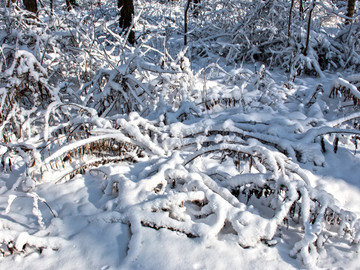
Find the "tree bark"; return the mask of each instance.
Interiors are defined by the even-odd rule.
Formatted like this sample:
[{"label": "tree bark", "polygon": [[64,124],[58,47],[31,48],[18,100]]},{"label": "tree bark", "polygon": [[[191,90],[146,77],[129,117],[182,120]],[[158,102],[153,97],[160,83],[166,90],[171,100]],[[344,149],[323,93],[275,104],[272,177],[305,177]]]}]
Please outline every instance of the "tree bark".
[{"label": "tree bark", "polygon": [[[347,17],[352,18],[354,14],[355,6],[355,1],[357,0],[348,0],[348,7],[347,11],[348,11],[347,13]],[[350,19],[346,19],[346,24],[348,24],[352,22],[352,20]]]},{"label": "tree bark", "polygon": [[37,1],[35,0],[23,0],[24,6],[25,4],[25,9],[31,12],[36,13],[37,13],[38,9],[37,5]]},{"label": "tree bark", "polygon": [[118,0],[118,8],[121,8],[120,15],[119,24],[121,28],[125,29],[130,27],[133,21],[134,11],[134,9],[133,0]]},{"label": "tree bark", "polygon": [[134,14],[134,9],[133,0],[118,0],[118,8],[121,9],[120,12],[119,26],[124,30],[122,31],[130,31],[128,38],[129,43],[133,45],[134,43],[135,45],[135,35],[134,31],[130,29],[131,26],[133,22]]},{"label": "tree bark", "polygon": [[66,4],[67,8],[68,11],[72,10],[72,6],[69,0],[66,0]]},{"label": "tree bark", "polygon": [[299,7],[299,14],[301,18],[304,12],[303,4],[303,0],[300,0]]},{"label": "tree bark", "polygon": [[184,17],[184,44],[186,47],[187,43],[187,38],[188,22],[188,11],[192,0],[188,0],[187,3],[186,8],[185,6]]},{"label": "tree bark", "polygon": [[306,46],[304,50],[304,55],[306,56],[308,52],[310,38],[311,24],[312,17],[312,13],[315,7],[315,1],[311,2],[309,9],[310,9],[309,11],[308,22],[307,31]]},{"label": "tree bark", "polygon": [[77,0],[66,0],[66,3],[68,11],[72,10],[74,6],[78,6],[77,2],[75,1]]},{"label": "tree bark", "polygon": [[8,0],[7,3],[6,7],[10,7],[10,3],[14,3],[12,4],[16,3],[16,0]]},{"label": "tree bark", "polygon": [[289,13],[288,28],[288,40],[289,38],[288,43],[289,45],[290,36],[291,32],[290,34],[291,25],[292,13],[294,4],[294,0],[291,0],[290,12]]}]

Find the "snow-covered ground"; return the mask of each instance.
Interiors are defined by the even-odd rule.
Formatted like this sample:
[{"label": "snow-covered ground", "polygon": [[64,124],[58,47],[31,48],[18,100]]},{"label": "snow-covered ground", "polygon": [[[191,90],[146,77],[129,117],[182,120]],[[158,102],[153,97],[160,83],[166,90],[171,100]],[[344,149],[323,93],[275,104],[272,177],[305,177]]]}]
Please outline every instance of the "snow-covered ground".
[{"label": "snow-covered ground", "polygon": [[[152,207],[160,209],[172,204],[171,200],[167,202],[160,201],[170,194],[164,189],[160,193],[159,203],[152,188],[166,179],[164,171],[183,166],[183,157],[190,154],[186,151],[165,149],[173,145],[163,145],[166,154],[161,158],[144,159],[137,163],[131,165],[127,163],[113,164],[91,169],[83,175],[78,175],[69,181],[57,184],[50,178],[39,184],[29,193],[16,192],[12,187],[19,177],[16,173],[22,168],[13,168],[13,173],[3,174],[1,178],[1,238],[14,241],[17,247],[21,247],[27,242],[29,246],[23,249],[27,252],[1,258],[1,269],[195,269],[297,269],[305,267],[301,258],[289,255],[295,244],[302,238],[302,227],[287,227],[285,223],[279,225],[271,243],[261,242],[252,247],[241,247],[230,235],[233,229],[222,229],[219,234],[208,237],[193,237],[178,229],[166,229],[167,220],[165,216],[164,228],[153,229],[151,225],[141,226],[140,219],[148,216],[143,213]],[[331,145],[326,145],[330,148],[324,155],[324,164],[317,166],[310,162],[299,164],[308,175],[311,185],[316,191],[325,190],[332,195],[337,206],[351,211],[360,216],[360,154],[341,145],[337,153],[333,153]],[[233,128],[233,122],[250,121],[273,124],[272,133],[290,139],[292,135],[284,134],[281,127],[286,121],[302,129],[309,118],[297,110],[291,111],[292,104],[287,114],[272,111],[271,114],[257,110],[244,114],[237,108],[223,109],[202,114],[198,119],[188,121],[182,124],[173,123],[174,134],[182,129],[201,129],[202,125],[210,127],[215,124],[224,127],[224,122],[228,121],[227,127]],[[348,240],[329,237],[323,248],[319,249],[316,264],[319,268],[330,269],[359,269],[359,254],[354,245],[349,245]],[[218,162],[207,158],[199,157],[194,166],[200,171],[216,171],[233,175],[239,173],[234,167],[233,162],[223,162],[219,168]],[[313,90],[313,79],[304,77],[301,86],[305,91]],[[57,217],[53,216],[50,210],[41,200],[46,201]],[[109,182],[118,184],[112,190],[107,186]],[[249,231],[256,230],[259,224],[254,223]],[[178,198],[178,203],[187,197]],[[186,205],[179,208],[187,211]],[[158,218],[161,227],[161,214]],[[34,200],[38,196],[43,199]],[[7,249],[3,243],[3,250]]]},{"label": "snow-covered ground", "polygon": [[[24,141],[1,143],[2,169],[0,176],[0,269],[233,269],[360,269],[360,150],[356,149],[360,133],[357,123],[360,108],[342,99],[340,86],[357,96],[360,78],[349,70],[342,73],[323,72],[321,77],[302,75],[291,81],[283,70],[275,67],[269,68],[259,63],[230,65],[223,59],[209,52],[206,58],[191,54],[201,42],[193,44],[183,51],[182,34],[176,30],[184,7],[176,2],[169,4],[141,1],[136,4],[145,8],[135,28],[140,33],[146,25],[145,46],[132,53],[140,55],[135,66],[120,64],[120,60],[110,53],[102,60],[119,66],[101,70],[110,80],[97,97],[95,84],[78,84],[70,80],[66,94],[77,96],[79,104],[67,104],[67,95],[53,101],[31,125],[43,125]],[[132,94],[143,89],[144,93],[128,100],[143,111],[120,114],[105,102],[102,114],[95,112],[111,87],[120,92],[126,89]],[[30,59],[22,70],[39,62],[25,50],[18,59]],[[60,131],[66,124],[75,129],[64,137]],[[118,23],[110,22],[99,27],[105,32]],[[126,81],[126,87],[115,79],[118,71]],[[79,9],[71,13],[74,20],[82,17]],[[29,67],[35,77],[43,71]],[[94,49],[95,60],[102,51]],[[79,136],[71,134],[80,126]],[[144,58],[146,49],[154,52]],[[163,17],[161,27],[155,23]],[[330,95],[336,90],[340,98]],[[94,60],[93,65],[102,65]],[[104,37],[98,34],[98,41]]]}]

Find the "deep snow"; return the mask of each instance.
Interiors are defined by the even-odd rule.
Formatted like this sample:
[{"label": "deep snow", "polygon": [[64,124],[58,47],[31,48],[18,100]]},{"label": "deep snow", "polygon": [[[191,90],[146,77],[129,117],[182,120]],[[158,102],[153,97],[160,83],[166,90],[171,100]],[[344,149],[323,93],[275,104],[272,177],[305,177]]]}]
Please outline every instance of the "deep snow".
[{"label": "deep snow", "polygon": [[[91,137],[56,145],[34,170],[37,181],[25,176],[26,161],[18,156],[13,157],[11,170],[4,170],[0,175],[0,247],[4,256],[0,258],[0,269],[270,269],[360,269],[359,241],[360,231],[360,156],[349,136],[360,133],[359,129],[351,129],[351,135],[347,135],[349,124],[343,118],[359,111],[357,106],[354,111],[338,110],[341,102],[328,96],[334,86],[345,86],[358,96],[356,86],[345,82],[346,74],[323,72],[323,77],[299,76],[291,83],[285,71],[275,68],[269,69],[260,63],[232,66],[211,53],[207,58],[191,55],[192,47],[182,52],[182,34],[173,29],[184,7],[172,2],[169,9],[158,3],[153,7],[145,2],[147,10],[153,11],[139,19],[138,31],[145,25],[156,34],[156,18],[162,17],[159,6],[164,10],[169,25],[162,25],[170,37],[167,45],[171,50],[173,71],[158,75],[159,66],[154,64],[150,67],[139,61],[137,65],[146,70],[150,82],[145,87],[157,102],[144,117],[137,112],[126,115],[109,114],[99,118],[93,108],[88,108],[88,115],[70,119],[69,124],[87,120],[95,126]],[[65,169],[53,169],[49,163],[63,161],[68,152],[90,143],[113,139],[135,147],[115,163],[85,167],[85,172],[77,173],[72,177],[62,177],[78,166],[100,160],[104,156],[86,155],[67,165]],[[42,136],[46,143],[57,126],[48,127],[47,122],[60,105],[55,101],[45,114],[46,123]],[[342,224],[332,224],[325,205],[341,214]],[[148,39],[149,46],[162,47],[162,38]],[[335,132],[340,134],[338,149],[334,154]],[[262,192],[274,192],[267,196],[250,193],[260,188]],[[326,153],[322,152],[318,135],[323,136]],[[324,92],[312,97],[320,83]],[[298,214],[288,217],[293,204]],[[33,139],[25,143],[39,146]],[[111,126],[110,119],[120,128],[116,129]],[[129,76],[137,85],[140,79]],[[113,70],[107,75],[112,76],[118,74]],[[75,95],[82,95],[81,88]],[[144,153],[138,154],[140,147]],[[79,16],[75,10],[72,15]]]}]

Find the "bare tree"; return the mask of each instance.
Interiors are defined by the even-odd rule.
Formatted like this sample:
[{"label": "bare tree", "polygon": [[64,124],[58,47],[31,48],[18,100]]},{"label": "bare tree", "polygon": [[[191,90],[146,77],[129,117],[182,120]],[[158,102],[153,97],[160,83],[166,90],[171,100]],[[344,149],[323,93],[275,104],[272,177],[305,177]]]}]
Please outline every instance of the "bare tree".
[{"label": "bare tree", "polygon": [[187,45],[187,39],[188,21],[188,12],[190,8],[193,12],[194,17],[198,17],[200,10],[200,6],[201,0],[187,0],[187,3],[185,7],[184,16],[184,45]]},{"label": "bare tree", "polygon": [[66,0],[66,3],[68,11],[72,10],[74,6],[78,6],[77,2],[75,1],[77,0]]},{"label": "bare tree", "polygon": [[291,0],[291,4],[290,9],[288,23],[288,40],[289,38],[288,42],[289,44],[290,37],[291,21],[293,8],[294,4],[294,0]]},{"label": "bare tree", "polygon": [[316,3],[315,1],[312,1],[309,7],[308,23],[307,28],[307,32],[306,45],[304,51],[304,55],[306,56],[308,52],[310,38],[311,24],[312,17],[312,13],[315,7]]},{"label": "bare tree", "polygon": [[186,6],[185,5],[184,18],[184,44],[186,47],[187,43],[187,38],[188,22],[188,12],[191,2],[191,0],[188,0]]},{"label": "bare tree", "polygon": [[8,0],[7,3],[6,7],[10,7],[10,3],[14,3],[12,4],[16,3],[16,0]]},{"label": "bare tree", "polygon": [[31,12],[36,13],[37,13],[38,9],[37,5],[37,1],[35,0],[23,0],[24,6],[25,4],[25,9]]},{"label": "bare tree", "polygon": [[130,31],[129,34],[128,39],[129,43],[133,45],[136,42],[135,37],[135,32],[131,29],[130,28],[133,23],[134,13],[134,9],[133,0],[118,0],[118,8],[121,9],[120,12],[119,26],[124,30],[122,31]]},{"label": "bare tree", "polygon": [[[352,18],[354,14],[355,6],[355,1],[357,0],[348,0],[348,7],[347,12],[348,10],[347,15],[347,17]],[[346,25],[347,24],[351,23],[352,20],[351,19],[347,19],[346,21]]]}]

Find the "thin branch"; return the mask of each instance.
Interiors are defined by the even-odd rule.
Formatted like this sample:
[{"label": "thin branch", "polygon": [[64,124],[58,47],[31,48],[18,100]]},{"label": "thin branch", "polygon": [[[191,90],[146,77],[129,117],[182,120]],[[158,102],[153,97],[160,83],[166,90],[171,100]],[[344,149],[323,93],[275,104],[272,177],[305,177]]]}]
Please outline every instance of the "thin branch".
[{"label": "thin branch", "polygon": [[184,43],[185,47],[187,44],[187,38],[188,24],[187,20],[188,22],[188,12],[190,5],[190,4],[192,0],[188,0],[185,8],[184,17]]}]

